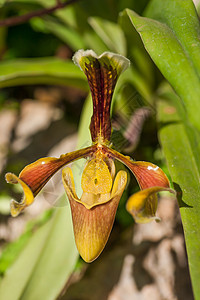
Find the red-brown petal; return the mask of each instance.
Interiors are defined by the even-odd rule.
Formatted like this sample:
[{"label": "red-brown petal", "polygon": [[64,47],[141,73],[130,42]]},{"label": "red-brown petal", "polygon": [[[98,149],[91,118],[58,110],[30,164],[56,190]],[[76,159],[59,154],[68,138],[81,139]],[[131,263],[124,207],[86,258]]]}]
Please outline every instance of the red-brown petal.
[{"label": "red-brown petal", "polygon": [[11,206],[11,212],[13,216],[18,215],[26,206],[30,205],[33,201],[32,197],[34,198],[49,180],[57,171],[65,165],[77,159],[89,156],[91,154],[95,151],[95,146],[92,146],[63,155],[58,158],[50,157],[42,158],[27,166],[22,170],[18,178],[15,174],[9,173],[6,174],[6,178],[7,182],[15,184],[20,183],[24,191],[24,196],[21,202],[19,203],[13,200],[12,199]]},{"label": "red-brown petal", "polygon": [[141,189],[144,189],[149,188],[154,186],[158,186],[166,188],[170,187],[169,181],[167,177],[163,171],[157,166],[153,164],[148,162],[138,161],[133,161],[129,156],[125,156],[118,152],[112,149],[105,146],[104,147],[104,151],[111,155],[111,157],[116,159],[122,162],[123,163],[132,171],[136,178]]},{"label": "red-brown petal", "polygon": [[73,58],[74,62],[83,70],[87,77],[91,92],[93,101],[93,115],[91,121],[90,127],[92,139],[94,142],[101,138],[105,141],[109,141],[111,134],[110,109],[111,101],[113,92],[118,78],[121,73],[128,67],[130,63],[128,59],[120,55],[109,52],[105,52],[99,57],[91,50],[80,50],[76,52]]}]

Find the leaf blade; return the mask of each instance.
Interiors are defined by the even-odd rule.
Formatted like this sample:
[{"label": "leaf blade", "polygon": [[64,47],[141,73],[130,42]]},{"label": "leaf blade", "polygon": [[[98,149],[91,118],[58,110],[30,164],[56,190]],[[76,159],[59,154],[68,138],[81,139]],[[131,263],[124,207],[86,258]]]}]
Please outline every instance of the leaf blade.
[{"label": "leaf blade", "polygon": [[46,84],[60,84],[73,86],[75,87],[79,87],[84,90],[88,90],[87,84],[83,74],[71,61],[64,61],[60,59],[54,58],[37,58],[33,59],[18,59],[9,61],[5,61],[1,63],[0,74],[0,86],[1,88],[18,85],[33,84],[43,83]]},{"label": "leaf blade", "polygon": [[32,300],[37,299],[53,300],[59,293],[65,284],[68,277],[71,273],[78,256],[75,244],[73,235],[72,224],[69,205],[65,207],[58,208],[52,221],[51,229],[49,231],[48,237],[45,242],[45,245],[35,268],[25,289],[22,294],[20,299]]},{"label": "leaf blade", "polygon": [[[42,250],[44,246],[46,238],[51,227],[51,221],[40,228],[33,236],[31,240],[28,244],[22,251],[20,255],[13,264],[8,270],[5,274],[0,283],[0,299],[14,300],[19,299],[24,288],[27,283]],[[20,281],[15,279],[18,278],[18,274],[20,274]],[[30,257],[32,258],[30,261]],[[15,291],[15,293],[12,292]]]},{"label": "leaf blade", "polygon": [[[199,163],[196,159],[191,141],[191,137],[188,136],[188,125],[184,120],[180,113],[181,109],[179,100],[176,95],[172,92],[172,97],[167,99],[160,98],[157,103],[158,115],[158,120],[162,125],[159,131],[159,136],[168,166],[170,174],[174,183],[174,187],[177,192],[179,203],[181,216],[183,224],[185,238],[190,270],[194,293],[197,300],[200,296],[199,278],[200,274],[200,256],[199,252],[200,246],[200,220],[199,216],[200,206],[200,190],[199,186],[200,174]],[[195,129],[190,128],[190,132]]]},{"label": "leaf blade", "polygon": [[168,0],[164,1],[154,0],[149,3],[145,13],[145,16],[152,18],[161,22],[165,24],[175,33],[183,47],[185,51],[189,56],[198,76],[200,77],[200,43],[199,39],[200,35],[200,29],[199,22],[196,10],[193,1],[189,0],[184,1],[180,0]]},{"label": "leaf blade", "polygon": [[183,101],[183,105],[187,108],[188,118],[193,125],[200,130],[200,125],[196,111],[200,111],[200,103],[198,99],[200,92],[200,81],[182,45],[174,33],[167,25],[152,19],[141,17],[132,11],[127,10],[127,13],[132,22],[142,39],[146,49],[157,66]]}]

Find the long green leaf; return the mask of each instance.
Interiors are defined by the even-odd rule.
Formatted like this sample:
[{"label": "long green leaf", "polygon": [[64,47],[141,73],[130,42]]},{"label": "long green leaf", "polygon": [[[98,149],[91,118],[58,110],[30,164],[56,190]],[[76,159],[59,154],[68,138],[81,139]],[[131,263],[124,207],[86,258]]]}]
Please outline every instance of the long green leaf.
[{"label": "long green leaf", "polygon": [[72,271],[77,258],[77,252],[74,240],[72,226],[71,215],[69,205],[66,200],[66,207],[57,208],[54,218],[53,217],[51,228],[48,233],[43,250],[35,267],[28,283],[26,286],[20,299],[23,300],[32,300],[39,299],[50,300],[54,300],[61,290],[65,284],[68,278]]},{"label": "long green leaf", "polygon": [[9,61],[5,61],[0,63],[0,86],[1,88],[10,86],[30,84],[56,84],[67,85],[77,87],[81,89],[88,90],[87,84],[83,74],[71,61],[65,61],[52,57],[52,58],[18,59]]},{"label": "long green leaf", "polygon": [[89,22],[92,27],[96,33],[100,36],[103,41],[108,47],[111,51],[124,55],[126,55],[126,42],[124,34],[122,30],[119,25],[113,22],[99,18],[95,17],[89,17]]},{"label": "long green leaf", "polygon": [[174,33],[177,37],[185,51],[187,53],[194,68],[200,78],[200,30],[199,21],[196,10],[194,4],[192,0],[167,0],[163,1],[157,0],[151,0],[145,12],[145,16],[155,19],[167,25]]},{"label": "long green leaf", "polygon": [[21,299],[42,299],[46,300],[55,298],[63,287],[68,277],[72,271],[77,257],[77,251],[75,246],[72,228],[70,212],[69,206],[58,208],[51,220],[35,232],[28,244],[14,263],[7,271],[0,284],[0,299],[14,300]]},{"label": "long green leaf", "polygon": [[[177,28],[175,32],[168,26],[166,24],[153,19],[141,17],[132,11],[128,10],[126,11],[136,29],[140,35],[142,39],[146,49],[155,63],[180,97],[182,100],[188,113],[188,118],[193,125],[200,130],[199,115],[195,112],[200,111],[200,103],[199,99],[200,91],[200,81],[193,63],[193,56],[189,56],[188,50],[184,48],[184,44],[179,39],[179,32]],[[173,18],[180,18],[180,15],[177,13],[178,7],[174,12]],[[189,20],[190,16],[184,18],[185,24],[190,24]],[[194,36],[194,29],[190,34]],[[187,2],[191,0],[185,0],[182,2]],[[191,37],[191,41],[196,38]],[[171,16],[172,15],[167,15],[169,19]],[[179,0],[173,0],[174,3]],[[162,6],[160,5],[162,11]],[[196,46],[198,50],[198,45]]]},{"label": "long green leaf", "polygon": [[48,222],[38,230],[33,235],[31,240],[21,253],[20,255],[13,265],[8,269],[0,283],[0,299],[14,300],[19,299],[31,275],[44,246],[45,246],[46,239],[49,233],[50,227],[51,229],[52,220]]},{"label": "long green leaf", "polygon": [[[28,243],[29,241],[32,237],[34,231],[37,230],[49,220],[52,216],[52,210],[48,210],[50,211],[45,211],[39,218],[28,223],[25,231],[17,240],[10,243],[3,249],[0,259],[0,275],[3,275],[5,272],[12,264],[20,254]],[[10,201],[9,197],[7,196],[9,200],[8,204]],[[9,206],[9,211],[10,209],[10,204]]]},{"label": "long green leaf", "polygon": [[157,103],[158,117],[158,121],[160,124],[159,136],[167,162],[170,174],[177,193],[183,225],[187,250],[191,277],[195,298],[200,300],[200,287],[199,283],[200,273],[200,204],[200,188],[199,184],[200,180],[200,163],[199,161],[200,137],[199,133],[184,120],[184,112],[180,104],[180,99],[171,91],[166,95],[161,97]]},{"label": "long green leaf", "polygon": [[127,54],[130,60],[131,60],[131,64],[139,70],[142,76],[143,80],[145,80],[146,85],[150,85],[150,87],[156,86],[155,85],[155,78],[154,74],[155,70],[155,66],[145,49],[140,37],[138,33],[132,25],[131,21],[126,12],[127,11],[122,11],[119,15],[118,22],[123,31],[126,38],[127,48]]},{"label": "long green leaf", "polygon": [[55,20],[51,18],[45,18],[43,21],[45,28],[47,29],[55,35],[70,47],[73,51],[78,51],[76,50],[84,48],[86,47],[83,37],[77,31],[72,28],[67,27],[65,24],[61,24],[59,23]]}]

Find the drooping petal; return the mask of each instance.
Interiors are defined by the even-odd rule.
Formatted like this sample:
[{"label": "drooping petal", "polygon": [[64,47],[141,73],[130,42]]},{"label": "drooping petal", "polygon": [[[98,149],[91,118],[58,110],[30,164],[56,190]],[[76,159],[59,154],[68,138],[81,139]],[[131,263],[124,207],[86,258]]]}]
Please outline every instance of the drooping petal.
[{"label": "drooping petal", "polygon": [[33,202],[34,198],[49,180],[59,169],[70,162],[80,158],[86,157],[93,153],[95,146],[92,146],[63,155],[60,156],[60,158],[56,158],[50,157],[42,158],[27,166],[22,170],[18,178],[15,174],[9,173],[6,174],[6,182],[15,184],[20,183],[23,189],[24,193],[23,199],[20,203],[13,200],[11,202],[11,212],[12,216],[16,216],[28,206]]},{"label": "drooping petal", "polygon": [[74,62],[83,70],[87,77],[91,92],[93,101],[93,115],[91,121],[90,127],[92,139],[95,143],[98,139],[103,139],[103,141],[110,140],[111,133],[110,110],[111,101],[113,92],[118,78],[121,73],[126,70],[130,63],[128,59],[120,55],[109,52],[104,52],[102,55],[98,56],[91,50],[80,50],[76,52],[73,58]]},{"label": "drooping petal", "polygon": [[129,198],[127,202],[126,207],[128,211],[133,217],[136,223],[147,223],[153,220],[157,221],[161,221],[160,220],[156,215],[157,205],[158,198],[157,200],[157,193],[163,191],[168,191],[172,193],[175,193],[175,191],[171,189],[167,188],[159,187],[152,187],[140,191],[134,194]]},{"label": "drooping petal", "polygon": [[94,206],[89,209],[78,199],[75,190],[74,181],[72,173],[69,167],[63,170],[63,183],[70,202],[71,209],[72,215],[74,232],[77,248],[82,258],[87,262],[91,262],[97,258],[100,254],[104,248],[109,236],[114,222],[115,216],[119,201],[125,188],[127,179],[127,175],[125,171],[120,171],[117,175],[114,183],[113,190],[109,199],[104,203],[100,203]]},{"label": "drooping petal", "polygon": [[129,156],[125,156],[118,152],[112,149],[105,146],[103,146],[105,152],[109,154],[111,157],[116,159],[122,162],[123,163],[132,171],[136,178],[141,189],[146,189],[151,187],[158,186],[166,188],[170,187],[169,181],[167,177],[163,171],[157,166],[153,164],[148,162],[138,161],[133,161]]},{"label": "drooping petal", "polygon": [[11,214],[14,217],[16,217],[20,212],[24,210],[24,208],[30,205],[31,205],[34,200],[34,196],[30,188],[19,178],[14,174],[10,173],[8,173],[7,172],[6,177],[7,182],[14,184],[20,183],[19,184],[22,186],[24,194],[23,197],[22,201],[19,203],[16,201],[12,199],[10,204]]}]

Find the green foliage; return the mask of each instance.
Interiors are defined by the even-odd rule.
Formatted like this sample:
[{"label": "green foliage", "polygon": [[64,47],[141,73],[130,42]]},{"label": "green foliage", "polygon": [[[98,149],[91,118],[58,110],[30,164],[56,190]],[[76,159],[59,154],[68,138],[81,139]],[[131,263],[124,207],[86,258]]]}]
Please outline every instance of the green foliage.
[{"label": "green foliage", "polygon": [[[188,120],[200,130],[199,117],[195,112],[200,110],[200,104],[198,98],[200,91],[200,84],[198,72],[199,56],[200,44],[198,39],[199,33],[199,28],[198,19],[192,3],[189,1],[170,1],[165,1],[163,5],[157,5],[162,2],[158,1],[152,1],[147,12],[153,19],[141,17],[129,10],[126,10],[134,26],[140,35],[147,50],[158,67],[180,97],[187,108]],[[177,9],[172,8],[172,3],[177,3]],[[188,13],[188,9],[190,9],[190,13]],[[155,11],[154,7],[157,7]],[[180,2],[182,3],[180,7]]]},{"label": "green foliage", "polygon": [[[156,100],[156,104],[158,115],[158,121],[160,125],[159,133],[161,142],[168,165],[169,171],[172,178],[174,187],[177,192],[184,230],[189,261],[191,275],[195,297],[200,298],[200,291],[198,282],[200,266],[199,261],[200,238],[199,235],[199,213],[200,193],[199,195],[200,161],[199,157],[200,145],[200,136],[199,113],[200,109],[199,94],[200,90],[199,71],[199,53],[200,48],[199,39],[200,28],[198,18],[192,1],[163,1],[152,0],[144,15],[152,18],[138,16],[134,11],[127,10],[127,13],[131,20],[135,29],[137,30],[141,37],[145,47],[151,57],[162,73],[174,89],[178,96],[171,91],[166,91],[165,97],[159,96]],[[162,94],[162,87],[158,90]]]},{"label": "green foliage", "polygon": [[87,84],[82,72],[71,61],[62,61],[61,59],[53,58],[46,58],[40,59],[37,58],[33,59],[19,59],[1,62],[0,81],[0,88],[19,85],[26,84],[63,84],[72,86],[87,90],[88,88]]},{"label": "green foliage", "polygon": [[[53,216],[42,226],[34,232],[28,242],[29,243],[23,243],[23,247],[18,255],[5,274],[0,283],[0,295],[1,299],[6,299],[10,300],[15,299],[35,299],[39,298],[48,299],[55,299],[55,298],[63,287],[67,278],[73,269],[77,257],[77,253],[74,241],[71,222],[69,205],[57,209]],[[20,280],[17,279],[20,273]],[[15,243],[13,247],[17,247]]]},{"label": "green foliage", "polygon": [[200,180],[200,163],[199,159],[200,143],[200,134],[185,121],[184,113],[180,100],[171,89],[165,88],[160,95],[158,101],[157,100],[158,121],[160,125],[159,134],[161,143],[167,162],[169,171],[171,175],[174,187],[177,192],[177,196],[178,200],[183,224],[188,255],[190,269],[194,292],[197,300],[200,296],[199,278],[200,262],[199,256],[200,242],[199,217],[200,205],[199,178]]},{"label": "green foliage", "polygon": [[51,218],[53,210],[49,210],[44,213],[40,218],[29,223],[28,223],[27,227],[25,231],[20,237],[19,239],[7,245],[2,254],[0,258],[0,276],[2,276],[6,270],[10,267],[20,253],[29,241],[31,237],[35,230],[36,230],[43,225]]},{"label": "green foliage", "polygon": [[0,7],[3,6],[6,1],[7,0],[1,0],[0,3]]},{"label": "green foliage", "polygon": [[109,49],[114,52],[118,52],[119,54],[126,55],[126,42],[123,31],[122,30],[119,25],[113,22],[108,21],[104,19],[98,18],[91,18],[93,17],[89,18],[89,22],[92,27]]},{"label": "green foliage", "polygon": [[[46,47],[38,49],[37,58],[17,58],[17,51],[22,51],[23,41],[19,48],[14,38],[11,43],[14,50],[8,50],[8,54],[3,55],[0,64],[0,88],[38,84],[52,84],[65,85],[88,91],[88,85],[82,72],[68,59],[64,60],[54,57],[40,57],[49,55],[48,49],[48,41],[51,36],[55,43],[52,49],[65,45],[73,52],[81,48],[90,48],[99,54],[105,51],[113,51],[127,56],[131,61],[131,68],[120,78],[114,97],[113,114],[123,108],[126,118],[130,117],[133,112],[131,107],[150,106],[157,114],[158,133],[170,175],[177,193],[184,230],[192,283],[196,299],[200,298],[199,280],[200,274],[200,258],[199,254],[200,244],[200,195],[199,191],[200,169],[200,124],[199,120],[200,104],[199,98],[200,92],[200,29],[198,17],[192,0],[179,0],[107,1],[88,0],[80,2],[60,10],[55,11],[52,15],[30,20],[29,26],[36,36],[42,33]],[[37,221],[28,228],[19,240],[9,245],[4,251],[0,261],[0,272],[5,275],[0,279],[0,298],[8,300],[25,299],[55,299],[65,284],[73,269],[78,256],[74,243],[69,206],[59,208],[43,222]],[[5,1],[0,1],[1,13],[5,17],[15,13],[19,15],[33,10],[54,5],[56,1],[34,0],[13,0],[5,5]],[[86,147],[90,141],[88,128],[92,111],[91,100],[89,96],[85,103],[79,127],[79,147]],[[8,36],[12,31],[6,28],[0,31],[1,49],[8,43]],[[82,163],[74,164],[74,177],[79,188]],[[126,218],[123,206],[118,214],[118,221],[123,226],[129,223]],[[135,94],[139,95],[137,105]],[[148,136],[148,143],[153,143]],[[143,152],[148,151],[148,146]]]}]

